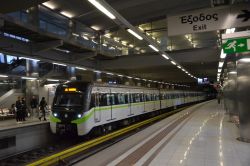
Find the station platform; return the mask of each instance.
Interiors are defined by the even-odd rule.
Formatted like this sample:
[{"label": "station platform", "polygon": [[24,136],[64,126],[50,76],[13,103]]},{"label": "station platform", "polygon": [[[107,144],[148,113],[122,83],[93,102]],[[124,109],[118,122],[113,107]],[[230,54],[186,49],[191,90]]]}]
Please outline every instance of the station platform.
[{"label": "station platform", "polygon": [[48,122],[49,118],[50,117],[46,117],[47,119],[47,121],[45,121],[41,120],[41,121],[36,117],[30,117],[25,119],[27,120],[21,123],[17,123],[15,119],[4,120],[0,121],[0,133],[3,130],[5,130],[17,128],[31,125],[35,125],[45,123],[50,123]]},{"label": "station platform", "polygon": [[144,165],[161,166],[165,165],[170,166],[182,165],[189,166],[250,166],[250,144],[238,141],[236,138],[239,136],[238,129],[235,124],[229,122],[229,117],[225,113],[222,105],[218,105],[216,101],[212,100],[213,101],[204,102],[188,108],[153,125],[115,144],[74,165],[93,165],[97,166],[102,165],[110,165],[108,166],[118,165],[122,166],[129,165]]}]

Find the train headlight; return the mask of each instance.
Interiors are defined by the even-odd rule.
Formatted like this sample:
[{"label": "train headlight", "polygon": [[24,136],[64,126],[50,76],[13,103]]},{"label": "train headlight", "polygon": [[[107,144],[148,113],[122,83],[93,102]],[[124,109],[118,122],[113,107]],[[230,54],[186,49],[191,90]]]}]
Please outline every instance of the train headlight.
[{"label": "train headlight", "polygon": [[53,116],[56,117],[59,115],[57,113],[53,113]]},{"label": "train headlight", "polygon": [[80,114],[78,114],[77,117],[80,118],[83,116]]}]

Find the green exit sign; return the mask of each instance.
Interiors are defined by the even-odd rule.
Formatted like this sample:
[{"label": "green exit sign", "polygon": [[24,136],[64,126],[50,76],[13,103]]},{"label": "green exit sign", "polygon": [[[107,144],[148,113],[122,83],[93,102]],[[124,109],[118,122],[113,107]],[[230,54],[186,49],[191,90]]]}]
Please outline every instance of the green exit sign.
[{"label": "green exit sign", "polygon": [[241,38],[229,39],[225,39],[222,41],[222,45],[224,52],[224,53],[229,54],[245,52],[250,52],[250,37],[246,38]]}]

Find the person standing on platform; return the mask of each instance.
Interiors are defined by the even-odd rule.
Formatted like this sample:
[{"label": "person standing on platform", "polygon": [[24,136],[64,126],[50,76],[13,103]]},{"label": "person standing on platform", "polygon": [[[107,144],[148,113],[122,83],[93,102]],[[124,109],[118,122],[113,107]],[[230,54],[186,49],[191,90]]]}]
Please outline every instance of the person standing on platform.
[{"label": "person standing on platform", "polygon": [[30,102],[31,112],[31,116],[33,116],[33,118],[38,111],[38,116],[36,117],[39,117],[39,111],[37,110],[38,102],[35,96],[32,96],[32,98]]},{"label": "person standing on platform", "polygon": [[21,121],[26,121],[25,118],[27,116],[27,112],[25,111],[27,111],[27,107],[25,98],[23,97],[21,101]]},{"label": "person standing on platform", "polygon": [[45,109],[47,105],[47,102],[45,101],[45,97],[42,97],[42,98],[39,105],[40,109],[42,113],[40,117],[39,115],[39,117],[40,122],[42,117],[43,117],[45,122],[46,120],[46,116],[45,118],[46,114]]},{"label": "person standing on platform", "polygon": [[21,123],[21,115],[22,109],[21,111],[22,107],[21,99],[19,96],[18,98],[15,105],[16,105],[16,119],[17,123]]},{"label": "person standing on platform", "polygon": [[222,93],[220,89],[217,94],[217,98],[218,104],[220,104],[222,95]]}]

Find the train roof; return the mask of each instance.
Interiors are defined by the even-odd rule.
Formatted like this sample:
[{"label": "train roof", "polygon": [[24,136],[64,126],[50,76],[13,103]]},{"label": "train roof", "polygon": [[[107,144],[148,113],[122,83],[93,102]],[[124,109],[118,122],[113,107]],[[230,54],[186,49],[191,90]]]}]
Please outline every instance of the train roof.
[{"label": "train roof", "polygon": [[125,85],[117,84],[110,84],[98,82],[92,82],[76,81],[71,81],[67,82],[63,84],[61,84],[61,86],[65,85],[66,86],[74,86],[80,88],[78,89],[84,88],[81,86],[93,85],[91,86],[98,87],[105,87],[120,88],[124,88],[141,89],[155,90],[172,91],[181,91],[190,92],[194,92],[196,91],[184,90],[169,89],[151,88],[153,87],[137,86]]}]

